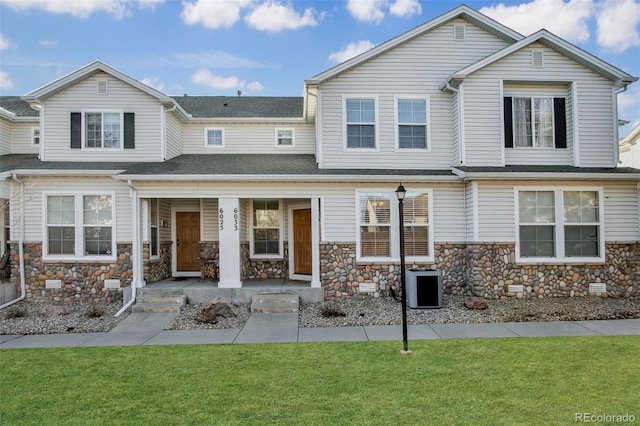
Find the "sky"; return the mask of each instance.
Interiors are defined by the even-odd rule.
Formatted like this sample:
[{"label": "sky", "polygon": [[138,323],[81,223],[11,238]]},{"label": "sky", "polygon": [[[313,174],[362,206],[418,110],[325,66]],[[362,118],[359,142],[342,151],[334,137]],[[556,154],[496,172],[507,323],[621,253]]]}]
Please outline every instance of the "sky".
[{"label": "sky", "polygon": [[[463,2],[451,0],[76,0],[0,0],[0,95],[23,95],[96,60],[100,60],[128,75],[169,95],[236,95],[238,91],[251,96],[301,96],[304,81],[350,58],[457,7]],[[526,35],[544,28],[634,76],[640,76],[640,0],[466,0],[465,4]],[[622,137],[640,123],[640,80],[618,95],[620,118],[631,122],[619,131]]]}]

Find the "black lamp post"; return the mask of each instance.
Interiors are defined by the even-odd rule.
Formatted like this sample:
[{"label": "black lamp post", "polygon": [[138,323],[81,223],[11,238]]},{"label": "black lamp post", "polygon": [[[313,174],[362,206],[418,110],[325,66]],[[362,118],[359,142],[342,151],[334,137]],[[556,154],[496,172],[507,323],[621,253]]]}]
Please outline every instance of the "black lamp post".
[{"label": "black lamp post", "polygon": [[402,321],[403,343],[403,350],[401,350],[401,354],[411,354],[411,352],[408,348],[407,325],[407,308],[406,289],[405,266],[405,251],[404,230],[403,201],[406,195],[406,190],[401,183],[395,191],[398,199],[399,217],[399,227],[400,249],[401,286],[402,298],[401,300],[402,304]]}]

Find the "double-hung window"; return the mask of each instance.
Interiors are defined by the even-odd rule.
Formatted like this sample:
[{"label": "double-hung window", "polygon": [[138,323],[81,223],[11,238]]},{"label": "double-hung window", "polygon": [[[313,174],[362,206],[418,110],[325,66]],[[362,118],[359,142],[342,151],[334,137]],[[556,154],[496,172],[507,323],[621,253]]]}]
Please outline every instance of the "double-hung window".
[{"label": "double-hung window", "polygon": [[[394,191],[358,191],[357,196],[358,231],[357,254],[358,259],[366,261],[383,259],[391,261],[398,261],[400,256],[399,235],[399,215],[398,202]],[[404,244],[406,259],[413,262],[433,261],[433,237],[430,217],[432,193],[429,189],[407,193],[403,203]]]},{"label": "double-hung window", "polygon": [[151,257],[159,257],[159,229],[158,224],[159,220],[159,216],[158,199],[151,199],[149,204],[150,208],[150,218],[149,222],[150,226],[150,253]]},{"label": "double-hung window", "polygon": [[567,142],[565,98],[546,96],[530,96],[512,97],[503,98],[504,126],[504,140],[506,148],[532,148],[536,149],[553,148],[567,148]]},{"label": "double-hung window", "polygon": [[294,129],[276,129],[276,142],[275,147],[294,147]]},{"label": "double-hung window", "polygon": [[257,258],[278,258],[282,256],[281,219],[280,200],[266,199],[268,200],[252,200],[252,207],[251,256]]},{"label": "double-hung window", "polygon": [[346,148],[351,149],[357,149],[361,148],[372,149],[376,149],[376,102],[375,98],[345,98],[346,122]]},{"label": "double-hung window", "polygon": [[56,195],[46,195],[45,213],[46,221],[45,257],[103,257],[112,258],[115,254],[115,244],[113,236],[114,218],[113,194],[54,194]]},{"label": "double-hung window", "polygon": [[205,132],[205,147],[224,147],[224,129],[218,128],[206,128],[204,132]]},{"label": "double-hung window", "polygon": [[403,99],[401,98],[397,100],[397,120],[398,124],[397,145],[398,149],[427,149],[428,145],[427,130],[427,99]]},{"label": "double-hung window", "polygon": [[31,130],[31,135],[32,145],[35,146],[39,146],[40,144],[40,128],[38,127],[32,127]]},{"label": "double-hung window", "polygon": [[122,114],[118,112],[87,112],[85,115],[85,125],[84,129],[85,135],[85,148],[120,149],[123,137]]},{"label": "double-hung window", "polygon": [[518,190],[518,243],[517,252],[520,260],[600,261],[604,259],[604,247],[601,223],[601,190],[572,190],[553,189],[531,190]]}]

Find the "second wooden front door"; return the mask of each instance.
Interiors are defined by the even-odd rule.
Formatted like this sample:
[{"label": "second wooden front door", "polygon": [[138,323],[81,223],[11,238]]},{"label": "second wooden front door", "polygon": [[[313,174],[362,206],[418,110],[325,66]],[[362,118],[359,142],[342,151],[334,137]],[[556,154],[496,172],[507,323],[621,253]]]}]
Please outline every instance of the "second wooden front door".
[{"label": "second wooden front door", "polygon": [[177,212],[176,217],[177,271],[200,271],[200,263],[197,258],[200,256],[200,216],[199,212]]},{"label": "second wooden front door", "polygon": [[311,209],[297,209],[293,211],[293,232],[294,274],[308,275],[312,275],[312,249],[311,226]]}]

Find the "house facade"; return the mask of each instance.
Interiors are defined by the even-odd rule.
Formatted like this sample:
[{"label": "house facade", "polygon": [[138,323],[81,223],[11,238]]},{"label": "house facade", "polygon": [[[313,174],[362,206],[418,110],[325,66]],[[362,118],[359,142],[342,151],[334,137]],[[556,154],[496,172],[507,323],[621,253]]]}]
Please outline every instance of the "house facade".
[{"label": "house facade", "polygon": [[242,288],[248,280],[278,278],[306,281],[311,288],[322,289],[325,299],[388,294],[399,287],[400,255],[398,202],[394,192],[400,183],[407,189],[403,214],[406,264],[409,268],[441,270],[445,292],[488,297],[640,296],[640,170],[618,167],[617,94],[638,79],[543,30],[525,37],[464,5],[305,81],[302,98],[167,96],[98,61],[23,96],[1,98],[0,195],[4,205],[2,250],[10,250],[10,284],[28,299],[120,299],[124,288],[136,289],[172,277],[201,276],[201,258],[213,259],[219,266],[217,288]]}]

